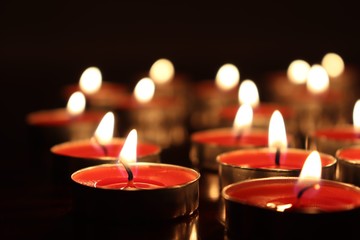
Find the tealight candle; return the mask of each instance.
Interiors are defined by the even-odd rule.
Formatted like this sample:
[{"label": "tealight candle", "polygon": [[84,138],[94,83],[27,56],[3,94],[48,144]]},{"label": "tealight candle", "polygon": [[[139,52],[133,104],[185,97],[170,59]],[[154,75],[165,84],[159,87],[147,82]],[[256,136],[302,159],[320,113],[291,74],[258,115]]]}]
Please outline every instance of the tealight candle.
[{"label": "tealight candle", "polygon": [[[234,120],[234,124],[232,128],[224,128],[205,130],[196,132],[191,135],[191,148],[190,157],[192,162],[195,167],[216,171],[218,171],[218,165],[216,158],[219,154],[237,149],[256,148],[266,147],[268,144],[268,138],[269,136],[268,131],[264,131],[263,129],[252,129],[250,128],[252,121],[252,108],[246,104],[239,107],[237,115]],[[275,122],[280,120],[280,125],[282,124],[285,131],[284,121],[280,112],[276,110],[273,114],[276,112]],[[285,134],[289,138],[290,146],[294,145],[294,140],[291,134]]]},{"label": "tealight candle", "polygon": [[237,87],[240,81],[240,73],[238,69],[234,64],[226,63],[219,68],[216,75],[215,80],[204,80],[200,81],[194,85],[193,90],[194,99],[193,102],[194,103],[192,112],[190,118],[191,127],[195,130],[201,130],[210,128],[219,127],[220,120],[219,115],[221,108],[230,104],[237,104]]},{"label": "tealight candle", "polygon": [[359,145],[355,145],[353,146],[344,147],[342,148],[337,150],[335,156],[337,158],[338,162],[338,180],[342,182],[349,183],[353,184],[357,186],[360,186],[360,149]]},{"label": "tealight candle", "polygon": [[[116,163],[119,153],[124,146],[125,140],[124,138],[113,137],[115,118],[113,112],[107,112],[104,116],[97,128],[93,137],[85,139],[63,142],[55,145],[50,148],[53,157],[54,175],[54,179],[58,182],[69,182],[71,174],[79,169],[95,165],[110,163]],[[136,151],[139,162],[160,162],[160,156],[161,150],[160,146],[154,144],[143,142],[138,142]]]},{"label": "tealight candle", "polygon": [[26,121],[28,128],[28,136],[31,147],[30,148],[32,157],[36,164],[43,160],[47,162],[41,163],[42,164],[48,165],[48,157],[49,149],[55,144],[67,141],[90,138],[104,114],[104,111],[95,111],[85,110],[86,101],[84,95],[80,92],[74,92],[69,99],[66,108],[61,108],[42,110],[29,113],[26,117]]},{"label": "tealight candle", "polygon": [[[299,177],[272,177],[247,180],[231,184],[225,187],[222,192],[226,207],[226,232],[230,239],[234,238],[257,239],[264,236],[263,234],[272,239],[286,239],[295,234],[298,239],[305,239],[313,234],[321,232],[321,237],[333,237],[334,233],[339,233],[343,237],[353,237],[358,230],[359,225],[357,220],[360,212],[360,189],[352,185],[329,180],[321,180],[321,161],[318,152],[314,150],[305,162]],[[301,231],[297,230],[301,225]],[[332,228],[335,231],[327,231]]]},{"label": "tealight candle", "polygon": [[81,169],[72,174],[71,178],[74,184],[74,211],[82,216],[93,218],[103,217],[113,219],[136,220],[134,219],[149,220],[159,220],[174,219],[183,216],[189,216],[197,210],[199,201],[199,183],[200,174],[193,169],[175,165],[155,163],[136,163],[136,144],[137,138],[136,131],[131,131],[126,139],[124,146],[119,155],[119,163],[115,164],[104,164]]},{"label": "tealight candle", "polygon": [[84,70],[80,77],[78,84],[74,84],[65,86],[62,94],[67,98],[72,93],[76,91],[81,91],[85,96],[89,105],[89,107],[102,109],[107,110],[112,110],[114,104],[121,101],[125,101],[124,96],[128,91],[125,85],[113,82],[109,82],[103,81],[101,72],[99,68],[94,66],[91,66]]},{"label": "tealight candle", "polygon": [[316,129],[310,136],[319,151],[327,153],[335,156],[337,150],[341,148],[353,145],[360,144],[360,137],[359,139],[360,127],[360,100],[357,100],[354,106],[353,111],[353,124],[339,124],[335,126],[331,127],[324,127]]}]

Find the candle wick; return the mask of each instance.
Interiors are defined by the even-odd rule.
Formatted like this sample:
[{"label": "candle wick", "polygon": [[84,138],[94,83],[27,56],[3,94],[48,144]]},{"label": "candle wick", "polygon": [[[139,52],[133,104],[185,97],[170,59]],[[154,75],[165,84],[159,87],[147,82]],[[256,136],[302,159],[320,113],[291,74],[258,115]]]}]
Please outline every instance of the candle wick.
[{"label": "candle wick", "polygon": [[280,154],[281,156],[280,148],[278,148],[276,149],[275,158],[275,164],[276,166],[280,166]]},{"label": "candle wick", "polygon": [[120,159],[119,161],[124,167],[128,175],[128,184],[132,183],[133,179],[133,174],[131,170],[129,165],[124,161]]},{"label": "candle wick", "polygon": [[97,145],[98,144],[100,146],[105,156],[108,156],[108,151],[105,145],[101,144],[98,140],[96,136],[93,137],[93,138]]},{"label": "candle wick", "polygon": [[300,199],[306,191],[312,188],[317,189],[320,187],[319,184],[312,184],[310,185],[309,185],[303,188],[298,192],[297,197],[298,202]]},{"label": "candle wick", "polygon": [[316,146],[314,142],[310,140],[312,139],[308,136],[306,136],[305,143],[305,150],[316,150]]}]

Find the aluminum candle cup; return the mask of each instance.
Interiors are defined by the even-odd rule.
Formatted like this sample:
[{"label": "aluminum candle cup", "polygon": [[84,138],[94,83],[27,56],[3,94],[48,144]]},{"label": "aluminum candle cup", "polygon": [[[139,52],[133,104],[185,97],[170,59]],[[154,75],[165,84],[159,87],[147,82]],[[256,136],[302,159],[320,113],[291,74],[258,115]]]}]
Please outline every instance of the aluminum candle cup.
[{"label": "aluminum candle cup", "polygon": [[79,170],[72,174],[71,178],[73,183],[74,203],[74,212],[84,217],[94,218],[113,219],[121,221],[137,220],[137,221],[160,220],[167,220],[191,215],[198,209],[199,201],[199,182],[200,174],[196,171],[192,169],[175,165],[154,163],[134,163],[129,165],[134,176],[132,184],[133,187],[128,187],[128,173],[122,165],[116,164],[106,164],[94,166]]},{"label": "aluminum candle cup", "polygon": [[360,146],[350,146],[352,147],[347,147],[337,150],[336,155],[336,157],[338,161],[338,179],[339,181],[353,184],[357,186],[360,186]]},{"label": "aluminum candle cup", "polygon": [[300,199],[296,196],[295,188],[298,178],[294,177],[272,177],[266,178],[252,179],[226,186],[222,191],[222,195],[225,200],[226,210],[226,233],[229,239],[262,239],[265,237],[271,239],[308,239],[314,236],[321,236],[322,239],[334,239],[334,236],[340,236],[345,239],[355,239],[358,237],[360,206],[360,189],[352,185],[329,180],[320,180],[318,189],[310,188],[304,192]]},{"label": "aluminum candle cup", "polygon": [[[256,149],[249,149],[237,150],[221,154],[216,158],[219,163],[219,171],[221,188],[233,183],[243,181],[248,179],[281,176],[298,177],[306,159],[310,153],[310,151],[293,148],[289,148],[280,153],[280,162],[279,166],[275,166],[275,157],[276,151],[268,148],[260,148]],[[331,180],[335,179],[337,159],[329,154],[320,153],[322,165],[322,178]]]},{"label": "aluminum candle cup", "polygon": [[[103,148],[95,142],[90,139],[81,140],[65,142],[60,144],[54,145],[50,150],[52,154],[53,162],[53,173],[55,182],[60,183],[67,183],[71,181],[71,174],[80,169],[91,166],[109,163],[116,163],[118,159],[118,156],[124,144],[125,140],[124,138],[113,138],[111,142]],[[154,144],[139,142],[137,145],[137,154],[139,162],[160,162],[160,158],[161,148]],[[106,155],[104,152],[104,148],[106,149]]]},{"label": "aluminum candle cup", "polygon": [[360,144],[360,134],[354,130],[354,126],[350,125],[343,125],[330,128],[324,128],[316,130],[313,134],[312,137],[313,142],[316,144],[318,151],[330,154],[335,156],[337,150],[341,148],[348,147],[354,145]]}]

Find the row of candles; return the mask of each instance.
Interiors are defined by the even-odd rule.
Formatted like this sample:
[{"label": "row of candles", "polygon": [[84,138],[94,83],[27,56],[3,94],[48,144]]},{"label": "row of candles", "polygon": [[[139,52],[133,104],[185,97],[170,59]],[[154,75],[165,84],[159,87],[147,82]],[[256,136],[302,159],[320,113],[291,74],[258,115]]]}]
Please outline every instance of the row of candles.
[{"label": "row of candles", "polygon": [[[319,110],[323,109],[322,99],[329,97],[330,76],[336,78],[343,74],[344,64],[338,54],[330,53],[324,57],[322,65],[311,66],[301,59],[290,63],[285,83],[280,77],[273,81],[274,93],[306,94],[301,96],[302,100],[312,99],[311,104],[298,106],[275,103],[260,103],[256,84],[250,79],[243,80],[238,89],[240,77],[238,70],[233,64],[225,64],[219,69],[215,81],[204,81],[188,88],[189,83],[175,76],[174,67],[168,59],[161,59],[153,64],[148,75],[140,80],[130,96],[123,85],[102,82],[100,69],[94,67],[88,68],[81,76],[79,85],[66,87],[63,95],[69,98],[67,109],[34,112],[28,115],[27,121],[42,148],[50,149],[52,153],[54,174],[57,181],[73,184],[74,189],[74,209],[82,215],[89,217],[101,217],[106,216],[143,219],[173,219],[194,214],[199,207],[199,179],[202,171],[216,172],[218,179],[214,200],[220,200],[221,212],[220,220],[225,226],[229,237],[255,237],[262,221],[270,221],[261,228],[279,237],[277,230],[282,224],[284,234],[295,231],[294,225],[303,224],[305,231],[315,231],[314,220],[321,216],[322,226],[336,227],[340,221],[357,220],[360,215],[360,178],[359,167],[360,149],[357,145],[360,103],[356,102],[353,111],[353,124],[319,129],[314,125],[319,119]],[[160,155],[162,150],[185,142],[188,137],[191,143],[189,156],[194,168],[162,163]],[[309,124],[303,127],[303,114],[317,115]],[[130,133],[125,139],[114,136],[114,129],[121,129],[118,135]],[[296,148],[303,139],[307,140],[306,149]],[[84,111],[87,101],[94,111]],[[302,91],[304,84],[311,93]],[[290,96],[278,95],[287,101]],[[183,124],[188,122],[192,132]],[[56,137],[49,141],[48,134]],[[117,206],[107,204],[115,201]]]}]

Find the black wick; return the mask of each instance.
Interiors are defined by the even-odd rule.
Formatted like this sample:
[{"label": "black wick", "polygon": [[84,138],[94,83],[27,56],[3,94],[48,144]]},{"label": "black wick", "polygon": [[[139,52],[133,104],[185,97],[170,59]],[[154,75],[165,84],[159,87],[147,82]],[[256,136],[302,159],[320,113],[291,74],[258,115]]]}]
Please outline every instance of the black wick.
[{"label": "black wick", "polygon": [[93,137],[93,138],[95,141],[101,148],[105,156],[108,156],[108,151],[106,147],[107,146],[105,146],[99,142],[96,136]]},{"label": "black wick", "polygon": [[133,174],[131,170],[129,165],[124,161],[123,161],[120,159],[119,161],[124,167],[128,175],[128,180],[129,182],[133,181]]},{"label": "black wick", "polygon": [[297,199],[299,200],[306,191],[312,188],[316,188],[315,187],[319,185],[317,184],[313,184],[308,186],[307,186],[303,188],[299,191],[297,195]]},{"label": "black wick", "polygon": [[280,154],[281,156],[280,148],[278,148],[276,149],[275,158],[275,165],[278,166],[280,165]]}]

